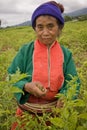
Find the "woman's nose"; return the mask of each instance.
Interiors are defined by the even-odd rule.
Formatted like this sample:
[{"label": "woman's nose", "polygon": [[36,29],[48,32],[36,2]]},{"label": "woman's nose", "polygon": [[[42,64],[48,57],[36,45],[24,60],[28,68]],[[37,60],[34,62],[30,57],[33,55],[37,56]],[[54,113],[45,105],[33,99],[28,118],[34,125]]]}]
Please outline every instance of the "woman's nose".
[{"label": "woman's nose", "polygon": [[50,34],[49,33],[49,30],[46,28],[43,29],[43,34],[46,35]]}]

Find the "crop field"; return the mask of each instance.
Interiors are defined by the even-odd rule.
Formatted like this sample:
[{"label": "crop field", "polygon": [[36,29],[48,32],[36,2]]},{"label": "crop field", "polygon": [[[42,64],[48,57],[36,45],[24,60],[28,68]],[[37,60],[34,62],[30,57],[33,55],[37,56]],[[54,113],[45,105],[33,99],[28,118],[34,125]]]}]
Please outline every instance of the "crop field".
[{"label": "crop field", "polygon": [[[13,94],[15,92],[19,92],[19,90],[13,89],[12,88],[12,84],[16,82],[17,75],[20,81],[20,77],[22,78],[26,75],[22,75],[18,72],[14,75],[12,80],[10,82],[8,79],[7,69],[16,54],[22,45],[34,40],[36,38],[34,30],[30,26],[16,27],[11,27],[2,29],[1,27],[0,32],[0,130],[10,130],[11,125],[15,118],[21,127],[21,123],[24,123],[27,119],[27,123],[24,128],[27,130],[78,130],[87,130],[87,21],[77,21],[75,22],[66,22],[63,30],[60,37],[59,36],[58,40],[62,46],[63,45],[66,47],[71,50],[76,66],[79,78],[80,78],[81,82],[80,92],[77,100],[72,102],[71,98],[64,100],[65,102],[65,107],[57,110],[53,110],[55,116],[52,116],[49,114],[44,113],[43,116],[36,116],[32,121],[32,117],[27,115],[29,114],[26,111],[24,115],[26,120],[21,121],[14,116],[17,106],[17,104]],[[73,80],[77,77],[73,78],[71,83],[72,92],[69,90],[68,94],[74,94],[74,89],[75,83],[74,85]],[[45,121],[50,121],[52,125],[48,126],[46,125]],[[64,95],[60,95],[60,97],[64,98]],[[19,127],[16,129],[18,130],[21,128]]]}]

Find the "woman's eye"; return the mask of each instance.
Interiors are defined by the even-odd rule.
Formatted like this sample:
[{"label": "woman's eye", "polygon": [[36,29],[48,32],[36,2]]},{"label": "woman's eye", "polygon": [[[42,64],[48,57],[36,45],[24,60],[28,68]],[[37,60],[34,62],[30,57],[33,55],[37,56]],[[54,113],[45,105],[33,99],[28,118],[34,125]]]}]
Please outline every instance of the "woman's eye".
[{"label": "woman's eye", "polygon": [[37,26],[38,31],[39,30],[42,30],[43,28],[43,26]]},{"label": "woman's eye", "polygon": [[51,29],[55,26],[51,24],[52,25],[48,25],[48,29]]}]

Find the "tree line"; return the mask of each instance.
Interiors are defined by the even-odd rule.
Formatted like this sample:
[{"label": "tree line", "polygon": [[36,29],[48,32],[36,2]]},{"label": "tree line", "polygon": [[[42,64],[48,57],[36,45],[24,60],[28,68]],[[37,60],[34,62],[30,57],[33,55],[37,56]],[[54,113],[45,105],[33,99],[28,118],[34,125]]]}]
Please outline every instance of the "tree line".
[{"label": "tree line", "polygon": [[74,16],[70,16],[66,15],[64,16],[65,22],[70,21],[76,20],[81,21],[87,20],[87,13],[86,15],[76,16],[72,17]]}]

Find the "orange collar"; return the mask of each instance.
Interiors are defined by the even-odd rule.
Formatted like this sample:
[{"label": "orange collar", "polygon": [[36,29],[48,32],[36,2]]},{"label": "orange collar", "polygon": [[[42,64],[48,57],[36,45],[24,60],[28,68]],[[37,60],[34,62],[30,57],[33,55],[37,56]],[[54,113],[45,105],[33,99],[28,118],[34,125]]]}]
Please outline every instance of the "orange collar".
[{"label": "orange collar", "polygon": [[36,40],[34,44],[33,62],[33,70],[32,81],[35,82],[33,81],[38,81],[42,83],[44,87],[48,89],[49,90],[46,96],[45,97],[46,100],[50,100],[50,99],[54,98],[54,97],[58,92],[62,86],[64,81],[63,68],[64,56],[61,48],[59,43],[56,40],[48,50],[48,47],[47,46],[41,43],[37,40]]}]

